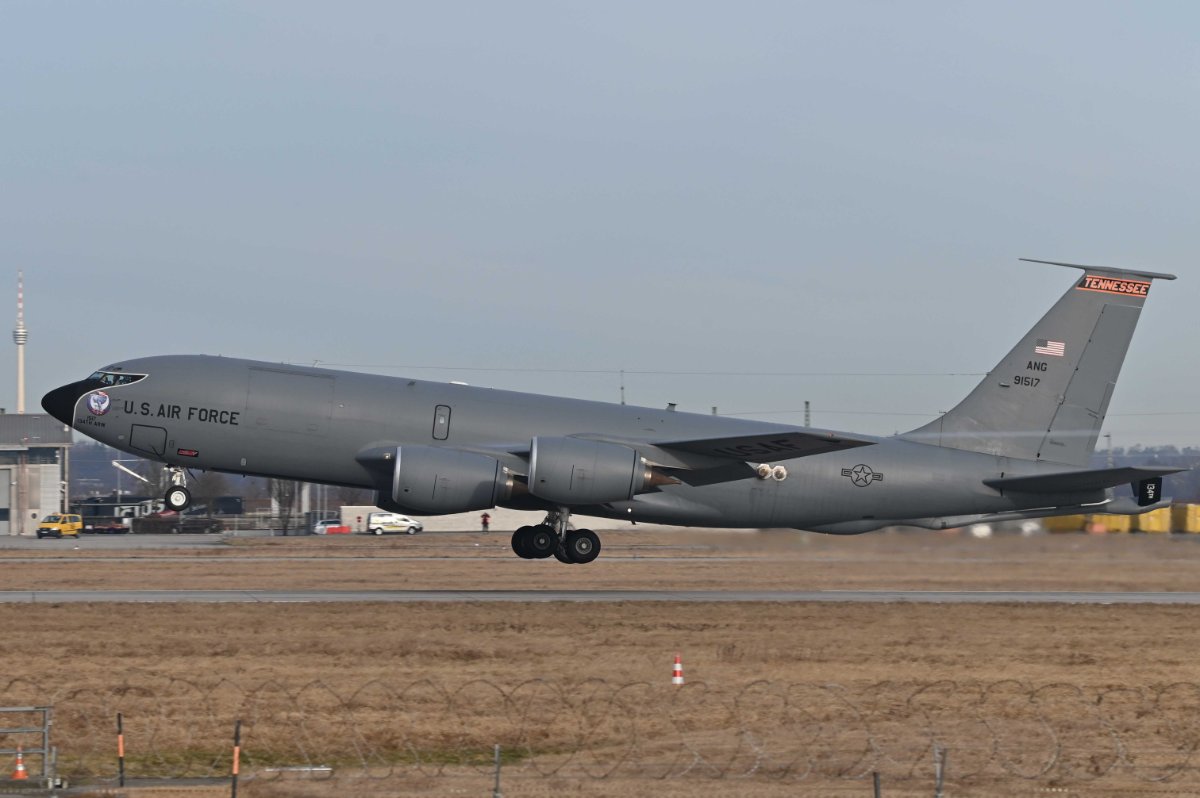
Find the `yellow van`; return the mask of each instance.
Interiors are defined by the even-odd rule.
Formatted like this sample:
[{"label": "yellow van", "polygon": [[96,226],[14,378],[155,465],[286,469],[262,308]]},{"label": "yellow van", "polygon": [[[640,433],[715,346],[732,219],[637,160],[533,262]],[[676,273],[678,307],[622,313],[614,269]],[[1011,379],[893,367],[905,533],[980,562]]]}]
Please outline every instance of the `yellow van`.
[{"label": "yellow van", "polygon": [[56,514],[47,515],[40,523],[36,531],[38,538],[49,537],[60,538],[65,537],[78,537],[83,527],[81,516],[76,514]]}]

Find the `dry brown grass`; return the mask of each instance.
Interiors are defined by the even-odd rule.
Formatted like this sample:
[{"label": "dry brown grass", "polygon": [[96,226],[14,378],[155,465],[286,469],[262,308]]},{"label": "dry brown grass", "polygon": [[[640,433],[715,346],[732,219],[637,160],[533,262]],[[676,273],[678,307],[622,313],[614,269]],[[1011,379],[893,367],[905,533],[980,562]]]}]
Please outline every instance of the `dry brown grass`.
[{"label": "dry brown grass", "polygon": [[[1092,693],[1123,685],[1148,686],[1200,680],[1193,656],[1200,642],[1193,609],[1181,607],[705,604],[612,604],[601,605],[156,605],[0,607],[0,620],[10,632],[0,666],[13,681],[4,689],[3,704],[53,702],[59,707],[58,742],[67,761],[77,754],[96,766],[111,745],[111,713],[126,712],[131,754],[152,745],[162,758],[137,759],[143,769],[174,764],[164,751],[209,764],[222,758],[233,718],[251,712],[246,753],[289,751],[298,733],[321,755],[336,757],[351,733],[345,711],[349,707],[367,744],[395,750],[398,762],[416,745],[426,762],[451,761],[472,750],[483,759],[495,739],[551,763],[563,740],[579,735],[578,713],[554,711],[556,697],[591,679],[627,689],[620,695],[633,709],[642,745],[683,738],[720,758],[731,742],[730,699],[759,695],[747,687],[761,679],[796,696],[818,695],[810,686],[836,682],[873,715],[875,734],[902,753],[896,779],[908,772],[925,745],[908,699],[942,681],[981,686],[1016,679],[1022,685],[993,695],[988,712],[1002,724],[1028,710],[1030,690],[1067,681]],[[672,653],[682,651],[693,690],[685,701],[668,683]],[[591,727],[600,741],[619,748],[629,729],[629,714]],[[1064,730],[1085,705],[1076,700],[1048,703],[1042,703]],[[788,792],[777,778],[734,782],[765,795]],[[290,795],[333,785],[263,785],[261,795]],[[765,736],[782,719],[767,701],[749,723],[763,723]],[[630,794],[659,793],[662,782],[652,777],[641,786],[625,775]],[[582,779],[578,794],[605,794],[614,782]],[[863,742],[847,730],[845,767],[852,767]],[[548,719],[529,728],[513,719],[518,707]],[[734,783],[701,778],[705,793],[719,794]],[[522,794],[544,790],[544,779],[522,778]],[[447,715],[445,694],[455,692],[455,714]],[[679,755],[663,752],[661,775]],[[378,794],[402,794],[393,779]],[[432,778],[431,795],[451,783]],[[473,779],[486,782],[482,764]],[[967,703],[956,691],[955,707]],[[987,784],[1005,775],[991,772]]]},{"label": "dry brown grass", "polygon": [[[1120,767],[1096,779],[1111,763],[1101,716],[1132,745],[1168,736],[1181,752],[1200,745],[1200,698],[1185,690],[1171,693],[1172,706],[1120,701],[1119,687],[1151,693],[1174,683],[1200,684],[1198,610],[1181,606],[678,603],[589,604],[1,605],[0,705],[53,702],[60,716],[54,732],[65,761],[101,773],[111,772],[111,715],[125,712],[131,755],[144,774],[182,762],[220,771],[233,717],[247,718],[247,754],[252,764],[287,763],[302,739],[310,755],[342,762],[351,735],[402,764],[416,752],[427,766],[386,780],[249,782],[244,794],[259,798],[488,793],[487,765],[468,765],[499,740],[515,756],[506,795],[868,795],[868,782],[811,778],[797,782],[767,769],[755,776],[715,779],[711,767],[681,768],[680,743],[748,773],[736,734],[744,727],[816,745],[775,699],[782,694],[820,720],[831,768],[853,770],[868,722],[874,743],[887,751],[887,796],[929,794],[925,723],[932,713],[949,733],[981,739],[980,716],[996,725],[987,740],[1004,748],[1049,733],[1029,716],[1032,707],[1049,719],[1061,761],[1042,780],[1025,780],[990,765],[978,747],[953,751],[954,795],[1013,795],[1085,781],[1081,795],[1151,795],[1156,786]],[[60,586],[317,587],[709,587],[713,589],[847,587],[1071,588],[1197,589],[1195,543],[1186,540],[1082,537],[972,540],[934,535],[887,535],[797,543],[795,537],[686,536],[610,537],[613,562],[571,568],[502,556],[498,536],[441,536],[464,554],[460,560],[438,561],[438,538],[267,541],[232,547],[217,561],[175,562],[156,552],[129,562],[11,562],[4,563],[6,581],[45,587],[34,576],[52,576]],[[653,769],[601,779],[537,776],[580,745],[581,718],[587,718],[587,753],[602,771],[634,734]],[[836,683],[864,717],[844,729],[820,685]],[[1189,766],[1165,786],[1177,794],[1200,792],[1200,776]],[[682,651],[690,685],[682,692],[668,685],[673,652]],[[621,711],[605,715],[583,693],[609,700],[618,693]],[[1013,754],[1019,765],[1033,767],[1028,753]]]},{"label": "dry brown grass", "polygon": [[625,589],[795,590],[836,589],[1189,591],[1200,589],[1200,536],[1054,535],[1029,538],[1001,536],[983,540],[940,533],[890,533],[845,537],[797,533],[636,533],[606,532],[602,557],[590,566],[565,568],[552,561],[522,561],[511,554],[507,534],[432,534],[398,538],[363,537],[243,539],[223,548],[91,551],[86,537],[77,552],[64,541],[48,541],[36,551],[0,550],[8,590],[67,589]]}]

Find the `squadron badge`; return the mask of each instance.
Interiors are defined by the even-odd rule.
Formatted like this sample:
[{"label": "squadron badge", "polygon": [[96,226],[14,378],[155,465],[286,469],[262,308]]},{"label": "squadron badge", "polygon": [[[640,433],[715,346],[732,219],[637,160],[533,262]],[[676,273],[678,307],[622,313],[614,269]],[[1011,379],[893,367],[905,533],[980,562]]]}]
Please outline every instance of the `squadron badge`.
[{"label": "squadron badge", "polygon": [[96,391],[89,395],[87,401],[87,405],[90,412],[95,415],[100,416],[104,415],[109,411],[111,403],[110,397],[103,391]]}]

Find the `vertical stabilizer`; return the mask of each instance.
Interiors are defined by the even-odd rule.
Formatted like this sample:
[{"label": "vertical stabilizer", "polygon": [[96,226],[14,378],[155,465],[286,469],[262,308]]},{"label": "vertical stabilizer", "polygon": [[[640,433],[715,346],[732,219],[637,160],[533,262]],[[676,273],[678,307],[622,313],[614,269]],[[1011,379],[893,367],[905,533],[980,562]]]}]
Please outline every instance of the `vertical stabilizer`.
[{"label": "vertical stabilizer", "polygon": [[1154,279],[1175,279],[1174,275],[1043,261],[1030,261],[1082,269],[1084,274],[960,404],[933,422],[906,434],[902,437],[946,447],[1079,466],[1088,465],[1140,312]]}]

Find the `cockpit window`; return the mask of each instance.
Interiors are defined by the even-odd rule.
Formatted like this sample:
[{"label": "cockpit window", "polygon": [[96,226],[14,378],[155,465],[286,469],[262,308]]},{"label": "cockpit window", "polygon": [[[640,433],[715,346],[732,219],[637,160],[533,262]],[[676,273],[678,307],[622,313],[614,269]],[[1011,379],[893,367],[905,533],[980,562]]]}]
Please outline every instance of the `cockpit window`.
[{"label": "cockpit window", "polygon": [[89,379],[99,381],[105,386],[115,386],[131,384],[143,380],[147,375],[140,375],[120,373],[104,371],[97,371],[90,376]]}]

